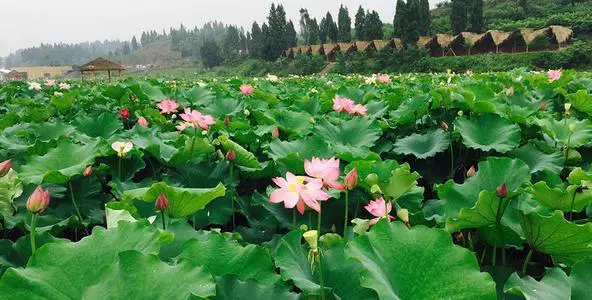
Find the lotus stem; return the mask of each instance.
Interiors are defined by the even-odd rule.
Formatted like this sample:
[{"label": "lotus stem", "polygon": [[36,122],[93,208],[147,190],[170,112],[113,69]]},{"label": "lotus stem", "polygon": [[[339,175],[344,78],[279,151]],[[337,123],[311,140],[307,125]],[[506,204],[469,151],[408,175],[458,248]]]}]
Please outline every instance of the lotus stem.
[{"label": "lotus stem", "polygon": [[30,236],[31,248],[32,254],[34,254],[36,250],[36,240],[35,242],[36,236],[36,224],[38,213],[33,213],[31,218],[30,231]]},{"label": "lotus stem", "polygon": [[192,137],[192,141],[190,149],[190,158],[192,155],[193,149],[195,142],[196,137],[197,139],[197,128],[194,128],[194,136]]},{"label": "lotus stem", "polygon": [[192,215],[192,218],[194,230],[197,230],[196,220],[195,213]]},{"label": "lotus stem", "polygon": [[[318,271],[320,287],[321,289],[321,300],[324,300],[325,298],[324,286],[324,282],[322,266],[322,260],[321,256],[323,255],[319,255],[318,262],[317,261],[318,266],[317,271]],[[319,215],[320,217],[320,214]],[[320,232],[319,233],[320,235]]]},{"label": "lotus stem", "polygon": [[451,178],[454,178],[455,169],[454,166],[454,159],[453,146],[452,141],[450,145],[451,161]]},{"label": "lotus stem", "polygon": [[349,200],[349,190],[346,189],[345,192],[345,203],[344,218],[343,237],[345,237],[348,221]]},{"label": "lotus stem", "polygon": [[293,227],[292,230],[296,230],[296,211],[294,208],[292,211],[292,221],[293,225],[292,223]]},{"label": "lotus stem", "polygon": [[83,224],[83,220],[74,195],[72,185],[70,180],[69,182],[69,187],[71,199],[77,216],[81,225],[83,225],[83,227],[86,235],[89,235],[89,233],[87,229]]},{"label": "lotus stem", "polygon": [[486,256],[487,249],[486,245],[483,249],[483,250],[480,260],[480,264],[482,267],[484,260],[485,256]]},{"label": "lotus stem", "polygon": [[231,161],[230,163],[229,170],[230,181],[230,185],[231,189],[229,195],[231,201],[232,217],[232,225],[233,231],[236,227],[235,214],[235,206],[233,194],[234,188],[233,173],[234,165]]},{"label": "lotus stem", "polygon": [[162,227],[164,231],[166,229],[165,216],[164,210],[161,210],[162,223]]},{"label": "lotus stem", "polygon": [[529,262],[530,262],[532,255],[535,249],[531,248],[528,253],[522,268],[522,274],[525,275],[526,275],[527,267]]},{"label": "lotus stem", "polygon": [[354,219],[357,218],[357,214],[359,209],[359,196],[356,200],[356,205],[354,213]]},{"label": "lotus stem", "polygon": [[[321,227],[321,221],[322,215],[321,211],[323,210],[319,209],[317,223],[317,227],[318,233],[320,236],[322,232]],[[321,209],[321,205],[319,201],[319,206]]]},{"label": "lotus stem", "polygon": [[573,219],[573,211],[575,199],[577,193],[577,189],[573,191],[575,192],[574,193],[572,197],[570,208],[569,217],[569,218],[570,223]]}]

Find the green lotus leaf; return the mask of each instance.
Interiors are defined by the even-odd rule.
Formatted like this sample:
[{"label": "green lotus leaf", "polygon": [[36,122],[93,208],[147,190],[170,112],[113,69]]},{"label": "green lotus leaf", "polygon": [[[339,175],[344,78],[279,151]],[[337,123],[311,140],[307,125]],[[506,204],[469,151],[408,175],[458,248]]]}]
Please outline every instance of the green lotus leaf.
[{"label": "green lotus leaf", "polygon": [[443,230],[418,226],[408,229],[402,222],[388,222],[382,219],[365,235],[360,236],[346,246],[346,255],[350,258],[358,261],[362,264],[363,270],[360,279],[362,286],[375,290],[381,299],[496,299],[496,290],[495,283],[489,274],[480,272],[476,257],[469,250],[453,245],[450,234]]},{"label": "green lotus leaf", "polygon": [[586,260],[578,263],[572,268],[570,275],[570,279],[572,290],[572,298],[570,299],[577,300],[583,300],[588,299],[592,293],[592,272],[589,271],[592,270],[592,260]]},{"label": "green lotus leaf", "polygon": [[361,117],[355,117],[338,125],[334,125],[326,119],[321,120],[314,130],[314,132],[332,146],[336,148],[337,152],[367,153],[368,151],[380,137],[382,131],[378,127],[372,120]]},{"label": "green lotus leaf", "polygon": [[101,137],[105,139],[109,139],[112,135],[119,131],[123,129],[122,123],[117,115],[109,112],[104,112],[97,116],[84,114],[79,115],[74,121],[74,125],[78,131],[90,137]]},{"label": "green lotus leaf", "polygon": [[234,142],[227,136],[223,136],[217,137],[225,151],[231,150],[235,152],[236,158],[234,162],[237,166],[245,167],[245,168],[258,170],[262,169],[262,166],[253,153],[250,152],[244,148],[240,145]]},{"label": "green lotus leaf", "polygon": [[[335,246],[328,249],[322,249],[323,255],[321,259],[323,276],[326,296],[333,294],[340,299],[376,299],[376,294],[371,290],[360,286],[361,267],[358,263],[346,261],[346,257],[344,251],[345,243],[342,241]],[[319,296],[321,292],[318,273],[319,269],[315,268],[314,273],[308,260],[308,246],[301,245],[302,231],[292,231],[282,238],[276,252],[276,263],[280,270],[282,279],[287,280],[292,280],[297,287],[303,291],[306,296]]]},{"label": "green lotus leaf", "polygon": [[[518,221],[513,219],[510,215],[512,210],[516,210],[512,206],[508,206],[510,199],[507,197],[503,199],[499,198],[496,193],[487,191],[482,191],[474,207],[470,208],[461,208],[458,218],[446,220],[446,231],[453,232],[468,228],[479,228],[483,231],[492,232],[493,238],[498,239],[503,239],[505,244],[514,241],[521,242],[522,230]],[[495,228],[496,221],[499,217],[501,228]],[[505,210],[501,210],[505,207]]]},{"label": "green lotus leaf", "polygon": [[549,154],[544,152],[535,145],[531,144],[528,144],[520,148],[513,150],[507,154],[512,157],[517,158],[525,162],[530,168],[531,173],[535,173],[539,171],[548,170],[556,173],[560,173],[563,168],[564,161],[564,157],[562,153],[558,151],[555,151]]},{"label": "green lotus leaf", "polygon": [[327,158],[333,155],[334,153],[330,151],[328,144],[322,139],[316,136],[312,136],[292,141],[283,141],[276,139],[269,144],[269,157],[275,161],[283,163],[291,172],[300,174],[304,173],[304,159],[310,159],[314,156],[318,157]]},{"label": "green lotus leaf", "polygon": [[571,94],[570,93],[567,97],[569,101],[572,105],[572,107],[591,116],[592,116],[592,96],[589,95],[587,90],[580,90],[575,93]]},{"label": "green lotus leaf", "polygon": [[74,105],[75,99],[78,94],[76,91],[69,91],[71,92],[67,92],[60,96],[53,95],[51,98],[50,103],[55,106],[58,110],[59,111],[64,111],[70,108]]},{"label": "green lotus leaf", "polygon": [[478,166],[478,171],[475,176],[469,178],[462,184],[458,184],[451,180],[436,188],[438,195],[441,200],[441,212],[446,217],[453,218],[457,217],[461,208],[470,208],[474,206],[481,191],[486,190],[491,192],[495,192],[498,186],[505,183],[510,193],[514,192],[521,187],[524,183],[529,181],[531,177],[529,167],[525,163],[520,160],[507,158],[488,157],[486,161],[481,161]]},{"label": "green lotus leaf", "polygon": [[86,167],[94,162],[95,156],[98,151],[98,141],[84,145],[74,144],[67,141],[61,141],[57,147],[52,149],[46,154],[42,156],[37,156],[31,157],[26,165],[22,166],[19,176],[25,184],[39,184],[44,181],[49,183],[62,184],[68,182],[71,177],[77,175],[81,175]]},{"label": "green lotus leaf", "polygon": [[592,227],[592,223],[587,223],[583,225],[579,225],[565,220],[562,211],[556,211],[550,216],[542,216],[536,213],[532,213],[527,215],[522,215],[520,222],[526,237],[527,241],[532,248],[538,251],[552,255],[555,261],[564,263],[570,266],[581,260],[592,258]]},{"label": "green lotus leaf", "polygon": [[175,265],[169,265],[160,261],[156,255],[145,255],[137,251],[132,250],[119,253],[116,261],[101,273],[99,283],[87,289],[82,299],[171,299],[186,300],[192,295],[204,298],[215,296],[215,285],[213,277],[203,268],[197,266],[190,261],[182,261]]},{"label": "green lotus leaf", "polygon": [[261,246],[250,244],[244,247],[240,245],[237,241],[227,239],[218,233],[212,232],[211,234],[203,236],[203,238],[195,239],[189,241],[184,244],[183,250],[179,256],[181,260],[189,260],[200,266],[205,266],[214,276],[221,276],[229,274],[237,275],[240,280],[247,280],[251,279],[263,284],[268,284],[276,282],[278,278],[275,272],[275,267],[271,258],[269,251]]},{"label": "green lotus leaf", "polygon": [[268,300],[279,300],[277,299],[295,300],[300,299],[300,295],[295,293],[291,292],[289,287],[276,284],[271,284],[263,285],[253,280],[243,281],[239,280],[237,276],[226,275],[217,280],[216,285],[216,296],[211,299],[216,300],[243,300],[247,299]]},{"label": "green lotus leaf", "polygon": [[[569,140],[569,146],[572,148],[577,148],[589,144],[592,139],[592,121],[588,120],[581,120],[581,121],[572,119],[564,120],[557,120],[550,118],[539,121],[539,126],[541,126],[544,132],[554,140],[564,145],[567,145]],[[569,128],[570,124],[576,125],[573,134]]]},{"label": "green lotus leaf", "polygon": [[279,126],[282,132],[286,132],[292,135],[297,136],[306,136],[312,131],[313,127],[311,120],[314,117],[308,113],[304,112],[296,112],[288,110],[283,109],[281,110],[274,110],[270,112],[272,117]]},{"label": "green lotus leaf", "polygon": [[422,177],[416,172],[411,173],[409,164],[404,164],[392,171],[392,175],[388,182],[384,183],[379,183],[380,188],[385,196],[394,201],[395,201],[404,194],[410,191],[417,185],[417,180]]},{"label": "green lotus leaf", "polygon": [[128,190],[123,193],[123,201],[130,202],[134,199],[138,199],[147,202],[154,203],[159,195],[163,194],[169,199],[169,207],[166,211],[167,215],[172,218],[182,218],[192,214],[203,208],[214,199],[225,196],[226,190],[225,186],[221,182],[215,188],[183,188],[170,186],[163,182],[153,184],[150,188],[143,188]]},{"label": "green lotus leaf", "polygon": [[390,112],[390,116],[393,121],[399,124],[409,123],[416,120],[428,112],[429,105],[431,96],[427,94],[422,94],[409,99],[399,105],[396,110]]},{"label": "green lotus leaf", "polygon": [[21,195],[23,191],[23,188],[17,173],[13,170],[10,170],[4,177],[0,177],[0,215],[1,217],[12,215],[14,211],[13,200]]},{"label": "green lotus leaf", "polygon": [[187,139],[183,142],[183,138],[179,139],[181,145],[176,145],[181,147],[177,149],[177,150],[172,156],[169,161],[170,164],[175,166],[188,164],[186,163],[191,162],[199,162],[204,160],[207,155],[215,152],[215,147],[208,142],[207,138],[196,137],[192,137]]},{"label": "green lotus leaf", "polygon": [[450,146],[450,141],[447,133],[440,129],[428,131],[426,134],[413,134],[407,137],[398,140],[394,145],[394,152],[401,154],[413,155],[420,159],[432,157],[441,152],[445,151]]},{"label": "green lotus leaf", "polygon": [[213,116],[219,119],[223,119],[227,116],[233,116],[242,111],[243,109],[243,103],[235,99],[227,98],[217,99],[216,101],[212,101],[204,110],[204,112]]},{"label": "green lotus leaf", "polygon": [[481,116],[476,119],[472,119],[460,118],[455,121],[456,130],[460,133],[463,139],[463,144],[468,147],[485,151],[493,150],[504,153],[514,149],[519,145],[521,137],[519,126],[508,120],[493,114],[487,114]]},{"label": "green lotus leaf", "polygon": [[533,185],[532,197],[541,204],[554,210],[561,210],[565,212],[575,211],[576,212],[582,211],[588,205],[592,204],[592,191],[588,190],[578,191],[578,187],[574,185],[571,185],[564,189],[558,187],[552,188],[549,187],[546,182],[542,181]]},{"label": "green lotus leaf", "polygon": [[117,258],[119,253],[128,250],[135,250],[145,254],[157,254],[160,246],[168,237],[145,222],[140,223],[121,223],[118,228],[106,230],[101,227],[95,227],[91,235],[75,243],[51,243],[39,248],[31,258],[25,269],[8,268],[0,280],[0,295],[9,299],[81,299],[86,289],[102,281],[101,271],[112,264]]},{"label": "green lotus leaf", "polygon": [[[156,128],[144,128],[140,126],[135,126],[132,130],[128,131],[129,137],[126,139],[133,143],[134,147],[150,152],[155,157],[169,162],[177,150],[174,146],[168,144],[179,136],[176,134],[163,134]],[[201,145],[204,143],[208,143],[200,139],[196,139],[196,145],[194,145],[194,156],[203,155],[197,151],[200,149],[208,148]],[[210,153],[215,150],[212,149],[206,153]]]},{"label": "green lotus leaf", "polygon": [[563,299],[567,300],[571,299],[571,291],[568,276],[560,268],[553,268],[551,269],[547,269],[545,275],[542,280],[538,281],[531,277],[527,276],[520,278],[517,273],[513,273],[509,278],[505,285],[504,290],[507,293],[523,296],[526,300],[556,300]]}]

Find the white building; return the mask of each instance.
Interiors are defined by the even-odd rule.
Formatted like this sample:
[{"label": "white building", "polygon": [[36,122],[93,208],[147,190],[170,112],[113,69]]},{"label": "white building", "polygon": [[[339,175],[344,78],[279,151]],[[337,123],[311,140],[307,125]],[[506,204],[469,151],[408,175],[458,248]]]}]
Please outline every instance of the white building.
[{"label": "white building", "polygon": [[10,70],[2,68],[0,68],[0,81],[2,81],[6,80],[6,76],[10,71]]}]

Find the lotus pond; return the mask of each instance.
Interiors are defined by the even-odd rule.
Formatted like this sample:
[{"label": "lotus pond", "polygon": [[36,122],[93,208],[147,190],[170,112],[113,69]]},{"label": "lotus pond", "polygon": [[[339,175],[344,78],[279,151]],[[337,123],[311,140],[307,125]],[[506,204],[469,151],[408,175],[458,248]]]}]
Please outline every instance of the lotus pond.
[{"label": "lotus pond", "polygon": [[592,74],[567,71],[532,73],[519,70],[508,73],[306,77],[167,81],[156,79],[127,79],[116,82],[9,82],[0,87],[0,299],[533,299],[590,299],[592,276]]}]

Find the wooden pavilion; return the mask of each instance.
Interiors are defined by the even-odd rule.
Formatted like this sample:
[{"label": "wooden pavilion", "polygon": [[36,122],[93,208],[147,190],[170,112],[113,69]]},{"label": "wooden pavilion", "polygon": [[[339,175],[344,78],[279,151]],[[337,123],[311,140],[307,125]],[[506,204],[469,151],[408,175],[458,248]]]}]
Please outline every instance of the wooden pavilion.
[{"label": "wooden pavilion", "polygon": [[111,72],[117,72],[120,77],[122,72],[122,71],[126,70],[124,66],[108,60],[101,57],[96,59],[81,66],[77,69],[80,73],[84,81],[84,73],[92,73],[94,78],[96,79],[96,72],[107,72],[108,80],[111,81]]}]

